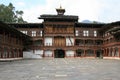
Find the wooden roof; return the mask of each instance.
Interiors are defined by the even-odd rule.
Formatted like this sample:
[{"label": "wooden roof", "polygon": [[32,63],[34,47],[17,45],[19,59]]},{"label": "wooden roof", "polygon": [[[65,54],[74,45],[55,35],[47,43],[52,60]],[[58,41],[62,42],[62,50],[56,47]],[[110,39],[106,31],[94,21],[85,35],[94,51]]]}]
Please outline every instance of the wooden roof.
[{"label": "wooden roof", "polygon": [[40,19],[44,19],[44,21],[78,21],[78,16],[66,15],[50,15],[44,14],[46,15],[42,15],[38,18]]},{"label": "wooden roof", "polygon": [[108,30],[113,28],[117,26],[118,27],[120,27],[120,21],[115,22],[109,23],[103,26],[102,25],[101,32],[109,31]]},{"label": "wooden roof", "polygon": [[88,28],[100,28],[106,24],[98,23],[100,24],[92,23],[77,23],[76,22],[75,27]]},{"label": "wooden roof", "polygon": [[30,41],[31,39],[31,37],[22,33],[15,28],[16,27],[10,26],[2,22],[0,22],[0,33],[3,33],[4,32],[9,34],[14,37],[18,37],[24,40],[25,41]]},{"label": "wooden roof", "polygon": [[41,23],[8,23],[8,25],[13,26],[16,28],[43,28],[43,24]]}]

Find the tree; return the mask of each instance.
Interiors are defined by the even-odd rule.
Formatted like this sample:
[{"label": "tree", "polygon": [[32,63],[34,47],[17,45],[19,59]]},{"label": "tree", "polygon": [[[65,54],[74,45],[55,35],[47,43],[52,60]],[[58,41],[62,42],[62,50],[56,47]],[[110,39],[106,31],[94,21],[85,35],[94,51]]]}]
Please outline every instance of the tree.
[{"label": "tree", "polygon": [[20,23],[25,23],[27,22],[23,20],[22,16],[24,12],[23,11],[19,11],[17,10],[16,12],[15,8],[12,3],[8,3],[10,4],[7,6],[3,5],[5,4],[0,4],[0,21],[7,22],[11,23],[9,22]]}]

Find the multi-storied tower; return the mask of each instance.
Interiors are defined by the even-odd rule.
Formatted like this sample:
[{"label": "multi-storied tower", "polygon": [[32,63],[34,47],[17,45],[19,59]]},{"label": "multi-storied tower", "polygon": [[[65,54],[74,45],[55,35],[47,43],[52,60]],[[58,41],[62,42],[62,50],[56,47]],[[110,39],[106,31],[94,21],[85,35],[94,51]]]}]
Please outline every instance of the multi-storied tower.
[{"label": "multi-storied tower", "polygon": [[73,56],[75,55],[74,42],[75,42],[74,39],[74,30],[75,22],[79,21],[78,20],[78,16],[74,16],[64,15],[65,9],[61,9],[63,8],[61,7],[57,9],[56,8],[57,14],[58,15],[42,15],[38,18],[41,19],[45,20],[44,21],[43,23],[44,29],[44,54],[43,52],[44,56],[52,56],[56,58],[59,57],[66,57]]}]

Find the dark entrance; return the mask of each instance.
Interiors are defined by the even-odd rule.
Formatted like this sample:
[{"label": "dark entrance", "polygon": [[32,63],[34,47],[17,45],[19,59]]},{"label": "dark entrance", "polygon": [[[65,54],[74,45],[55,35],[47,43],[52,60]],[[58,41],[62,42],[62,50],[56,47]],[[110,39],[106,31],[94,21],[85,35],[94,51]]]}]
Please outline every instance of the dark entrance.
[{"label": "dark entrance", "polygon": [[81,52],[79,52],[77,53],[76,54],[77,57],[81,57]]},{"label": "dark entrance", "polygon": [[56,49],[54,52],[54,58],[64,58],[65,56],[65,51],[61,49]]},{"label": "dark entrance", "polygon": [[83,50],[82,49],[78,49],[77,51],[76,49],[76,57],[83,57],[84,55]]},{"label": "dark entrance", "polygon": [[97,52],[97,53],[96,57],[100,57],[100,52]]},{"label": "dark entrance", "polygon": [[96,56],[97,57],[102,59],[103,57],[102,51],[97,51]]}]

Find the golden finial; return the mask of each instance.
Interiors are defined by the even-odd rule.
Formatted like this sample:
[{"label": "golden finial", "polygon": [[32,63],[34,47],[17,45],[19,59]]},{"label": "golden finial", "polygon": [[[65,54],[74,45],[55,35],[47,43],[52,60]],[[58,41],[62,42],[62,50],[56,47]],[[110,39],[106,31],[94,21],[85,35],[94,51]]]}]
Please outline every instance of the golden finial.
[{"label": "golden finial", "polygon": [[62,9],[62,8],[61,4],[59,9],[58,7],[56,10],[59,16],[60,15],[64,15],[65,11],[65,9]]},{"label": "golden finial", "polygon": [[62,9],[62,6],[60,4],[60,9]]}]

